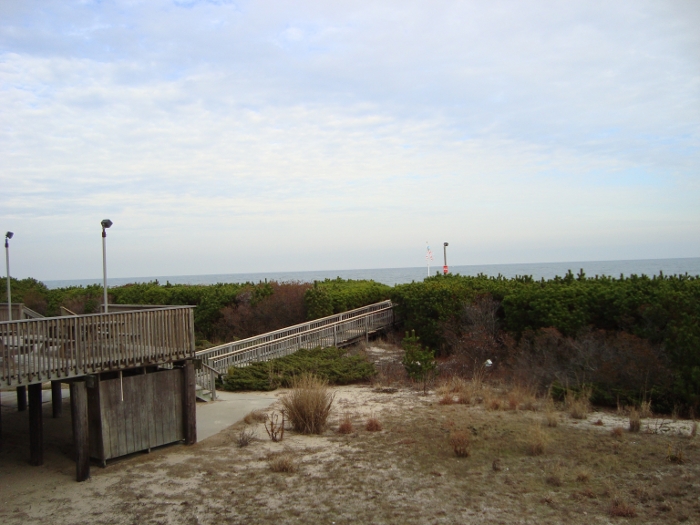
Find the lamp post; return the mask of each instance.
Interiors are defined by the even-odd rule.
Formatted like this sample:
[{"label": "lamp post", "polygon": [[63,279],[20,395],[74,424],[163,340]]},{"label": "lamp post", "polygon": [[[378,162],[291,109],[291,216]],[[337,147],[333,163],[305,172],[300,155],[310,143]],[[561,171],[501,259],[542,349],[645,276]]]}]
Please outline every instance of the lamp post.
[{"label": "lamp post", "polygon": [[111,220],[107,219],[101,221],[102,231],[102,240],[103,262],[103,279],[104,301],[103,299],[104,307],[104,313],[108,313],[108,304],[107,281],[107,275],[106,252],[106,229],[110,228],[113,224]]},{"label": "lamp post", "polygon": [[449,244],[448,242],[444,242],[443,245],[444,255],[444,259],[443,274],[445,274],[445,276],[448,272],[448,268],[446,256],[446,248]]},{"label": "lamp post", "polygon": [[13,232],[9,231],[5,233],[6,264],[7,291],[8,315],[8,320],[12,322],[12,314],[11,291],[10,273],[9,258],[9,240],[14,236]]}]

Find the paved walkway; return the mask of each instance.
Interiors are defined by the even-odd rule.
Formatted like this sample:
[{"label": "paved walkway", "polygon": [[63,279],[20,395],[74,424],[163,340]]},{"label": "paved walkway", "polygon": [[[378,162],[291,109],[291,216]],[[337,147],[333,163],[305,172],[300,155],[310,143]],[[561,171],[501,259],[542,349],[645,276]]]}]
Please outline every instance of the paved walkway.
[{"label": "paved walkway", "polygon": [[209,403],[197,403],[197,439],[201,441],[217,433],[243,419],[245,415],[254,410],[265,409],[277,400],[273,392],[260,393],[256,392],[249,392],[245,393],[217,391],[217,400]]}]

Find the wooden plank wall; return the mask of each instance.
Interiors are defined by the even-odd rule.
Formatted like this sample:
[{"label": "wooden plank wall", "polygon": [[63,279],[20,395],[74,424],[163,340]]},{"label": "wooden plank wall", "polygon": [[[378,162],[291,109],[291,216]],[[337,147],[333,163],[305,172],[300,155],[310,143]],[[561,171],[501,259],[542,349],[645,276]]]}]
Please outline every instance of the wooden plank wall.
[{"label": "wooden plank wall", "polygon": [[183,422],[183,370],[179,368],[164,370],[155,372],[99,381],[95,387],[98,391],[90,404],[90,455],[102,461],[149,449],[184,439]]}]

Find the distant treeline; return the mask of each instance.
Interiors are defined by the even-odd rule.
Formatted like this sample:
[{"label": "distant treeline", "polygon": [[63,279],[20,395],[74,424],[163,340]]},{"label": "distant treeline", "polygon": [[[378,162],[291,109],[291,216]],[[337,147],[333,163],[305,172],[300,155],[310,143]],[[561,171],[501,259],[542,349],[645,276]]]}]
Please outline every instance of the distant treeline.
[{"label": "distant treeline", "polygon": [[[658,410],[700,409],[700,278],[688,276],[589,277],[569,273],[563,277],[537,281],[527,276],[512,278],[484,276],[437,275],[421,281],[390,287],[373,281],[327,280],[314,283],[284,282],[202,285],[173,285],[154,282],[109,288],[110,302],[122,304],[197,305],[194,314],[198,343],[227,341],[250,336],[392,298],[403,330],[414,330],[424,344],[435,351],[455,373],[469,374],[488,358],[494,362],[493,373],[538,387],[577,388],[586,385],[593,387],[595,402],[614,405],[640,402],[646,396]],[[103,290],[99,285],[50,289],[34,279],[13,280],[13,302],[20,302],[45,315],[59,315],[61,305],[78,314],[99,312]]]}]

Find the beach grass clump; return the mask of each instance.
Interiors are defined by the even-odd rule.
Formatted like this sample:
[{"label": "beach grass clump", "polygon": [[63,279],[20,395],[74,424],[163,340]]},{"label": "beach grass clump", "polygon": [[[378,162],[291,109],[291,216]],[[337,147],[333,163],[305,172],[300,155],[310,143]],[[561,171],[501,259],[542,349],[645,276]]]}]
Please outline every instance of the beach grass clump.
[{"label": "beach grass clump", "polygon": [[321,434],[325,429],[335,395],[329,389],[326,381],[311,373],[307,372],[292,379],[292,389],[281,401],[288,419],[295,431],[305,434]]}]

